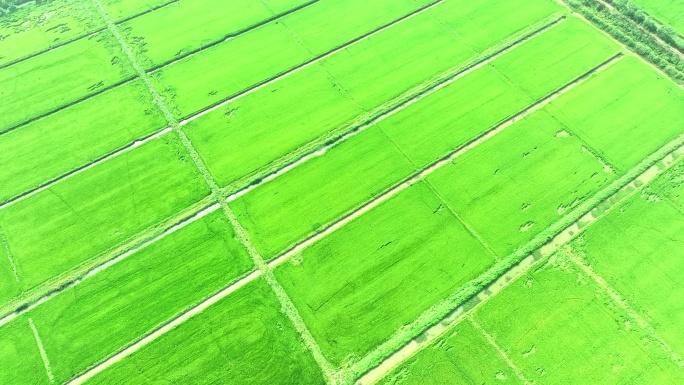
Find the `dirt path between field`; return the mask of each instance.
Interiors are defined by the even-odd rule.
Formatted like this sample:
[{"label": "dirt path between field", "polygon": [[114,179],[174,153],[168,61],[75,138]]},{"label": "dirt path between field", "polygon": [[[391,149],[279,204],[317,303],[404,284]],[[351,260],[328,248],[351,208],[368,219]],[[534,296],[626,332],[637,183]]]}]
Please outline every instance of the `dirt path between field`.
[{"label": "dirt path between field", "polygon": [[33,318],[29,318],[28,322],[31,329],[33,333],[36,343],[48,377],[50,383],[54,383],[55,381],[51,368],[50,362],[48,358],[41,339],[32,319]]},{"label": "dirt path between field", "polygon": [[[674,149],[666,154],[658,161],[653,162],[650,157],[641,162],[645,164],[656,163],[622,184],[620,180],[613,183],[624,185],[616,191],[594,205],[578,219],[566,227],[550,240],[525,257],[461,305],[450,311],[437,324],[423,319],[425,327],[418,337],[412,338],[406,343],[402,343],[402,338],[398,333],[347,371],[363,374],[356,380],[356,385],[368,385],[376,383],[402,364],[462,321],[476,309],[521,276],[580,234],[587,228],[634,194],[642,189],[657,176],[663,173],[684,156],[684,135],[662,148],[667,149],[679,145]],[[424,314],[432,314],[436,310],[430,310]],[[390,346],[401,346],[397,349],[391,349]],[[638,170],[643,166],[640,164],[634,169]],[[370,366],[371,370],[363,370]],[[385,356],[386,351],[392,352]],[[372,364],[379,361],[378,365]]]}]

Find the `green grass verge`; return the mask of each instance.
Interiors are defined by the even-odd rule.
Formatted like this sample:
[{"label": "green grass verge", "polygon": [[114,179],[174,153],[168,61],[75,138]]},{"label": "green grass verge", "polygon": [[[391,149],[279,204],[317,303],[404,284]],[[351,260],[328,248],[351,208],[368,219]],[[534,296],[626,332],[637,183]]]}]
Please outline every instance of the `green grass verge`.
[{"label": "green grass verge", "polygon": [[124,146],[164,128],[166,121],[157,107],[152,105],[149,92],[141,81],[135,81],[118,87],[21,127],[0,137],[0,185],[0,203],[96,160]]},{"label": "green grass verge", "polygon": [[131,356],[124,359],[95,377],[88,383],[95,384],[136,384],[147,383],[150,377],[165,383],[184,383],[203,384],[222,383],[245,384],[325,384],[322,373],[309,353],[304,347],[291,323],[279,310],[280,305],[267,284],[260,279],[250,283],[143,348]]},{"label": "green grass verge", "polygon": [[30,312],[36,326],[41,332],[42,340],[47,353],[51,359],[52,371],[57,381],[65,381],[133,342],[179,314],[186,309],[226,286],[253,268],[250,256],[235,237],[234,233],[221,211],[216,211],[126,258],[122,261],[75,286],[64,291],[54,298]]},{"label": "green grass verge", "polygon": [[[680,36],[684,36],[684,0],[630,0],[631,3],[640,6],[645,11],[676,30],[676,31]],[[614,1],[617,3],[626,3],[628,2]],[[635,15],[637,20],[639,15]]]},{"label": "green grass verge", "polygon": [[0,97],[3,101],[0,105],[0,133],[24,122],[54,111],[94,93],[132,77],[134,73],[132,67],[124,60],[116,41],[110,33],[102,32],[76,41],[49,52],[0,70]]},{"label": "green grass verge", "polygon": [[475,328],[470,322],[465,321],[450,330],[448,334],[438,339],[392,372],[379,382],[380,385],[412,385],[435,384],[495,384],[524,385],[499,354],[487,341],[481,332]]},{"label": "green grass verge", "polygon": [[97,166],[39,193],[5,208],[0,211],[0,227],[4,232],[18,269],[23,289],[28,289],[128,240],[136,234],[173,215],[209,194],[209,190],[187,156],[183,152],[180,142],[174,135],[168,134],[163,137]]},{"label": "green grass verge", "polygon": [[478,276],[493,263],[494,258],[466,229],[424,183],[417,183],[305,250],[299,255],[275,270],[276,276],[290,296],[324,353],[333,364],[340,365],[349,357],[349,361],[356,361],[390,336],[396,329],[410,322],[434,304],[442,300],[462,284]]},{"label": "green grass verge", "polygon": [[680,383],[682,379],[682,371],[648,335],[621,309],[588,277],[572,265],[559,258],[552,257],[547,264],[524,275],[491,299],[475,312],[474,317],[493,338],[528,380],[536,383],[647,384]]},{"label": "green grass verge", "polygon": [[615,179],[615,175],[603,172],[603,165],[589,153],[583,150],[582,142],[575,137],[561,135],[566,128],[544,111],[537,111],[429,176],[427,180],[445,200],[491,247],[501,257],[505,257],[560,219],[570,209]]},{"label": "green grass verge", "polygon": [[639,161],[675,138],[684,131],[684,122],[681,118],[684,107],[684,91],[669,80],[663,77],[637,58],[629,56],[587,82],[555,100],[548,109],[569,128],[603,156],[610,163],[623,172],[636,165]]},{"label": "green grass verge", "polygon": [[13,322],[0,327],[0,371],[0,383],[7,384],[16,384],[19,378],[22,383],[29,384],[50,384],[49,379],[46,371],[34,336],[28,322],[28,317],[20,317]]}]

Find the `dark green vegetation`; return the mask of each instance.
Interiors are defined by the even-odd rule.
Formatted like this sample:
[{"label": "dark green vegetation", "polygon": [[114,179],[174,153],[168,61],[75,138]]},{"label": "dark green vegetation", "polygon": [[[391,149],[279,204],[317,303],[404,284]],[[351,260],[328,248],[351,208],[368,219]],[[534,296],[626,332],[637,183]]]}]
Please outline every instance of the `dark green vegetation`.
[{"label": "dark green vegetation", "polygon": [[[498,384],[676,384],[684,381],[681,290],[684,194],[681,160],[684,138],[684,90],[674,82],[682,71],[674,22],[643,12],[624,0],[570,0],[572,8],[553,0],[55,0],[26,4],[0,18],[0,384],[96,383],[109,384],[187,383],[254,384]],[[580,9],[590,22],[571,12]]]}]

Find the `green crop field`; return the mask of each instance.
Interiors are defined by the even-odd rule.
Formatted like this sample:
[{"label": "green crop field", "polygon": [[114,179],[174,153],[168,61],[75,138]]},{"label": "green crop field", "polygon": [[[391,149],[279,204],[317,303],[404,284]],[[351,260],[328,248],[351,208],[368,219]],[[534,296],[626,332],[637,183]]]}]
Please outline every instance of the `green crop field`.
[{"label": "green crop field", "polygon": [[684,101],[681,2],[644,0],[421,0],[0,0],[0,384],[279,384],[382,385],[435,384],[599,384],[684,384]]}]

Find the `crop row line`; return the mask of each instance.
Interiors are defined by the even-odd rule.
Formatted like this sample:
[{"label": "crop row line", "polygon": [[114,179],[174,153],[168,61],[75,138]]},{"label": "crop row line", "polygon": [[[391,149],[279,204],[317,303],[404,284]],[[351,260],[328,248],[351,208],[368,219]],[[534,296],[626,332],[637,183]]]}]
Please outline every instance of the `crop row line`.
[{"label": "crop row line", "polygon": [[448,299],[426,311],[413,322],[405,327],[355,365],[346,370],[345,376],[355,379],[357,385],[367,385],[374,384],[425,347],[460,323],[474,310],[563,246],[583,232],[594,223],[667,170],[684,156],[684,135],[681,135],[646,158],[628,172],[569,213],[525,245],[478,277],[455,292]]},{"label": "crop row line", "polygon": [[250,240],[245,230],[238,221],[228,205],[227,198],[222,192],[217,183],[211,175],[191,142],[182,130],[178,122],[173,116],[168,107],[137,60],[135,56],[114,24],[99,0],[93,0],[106,21],[111,32],[119,42],[123,51],[147,87],[154,101],[162,111],[169,124],[177,134],[196,167],[211,190],[213,198],[220,204],[222,210],[242,244],[248,251],[258,269],[276,296],[281,306],[281,310],[290,320],[325,375],[332,383],[332,366],[323,355],[320,349],[283,287],[279,284],[270,268],[256,250]]},{"label": "crop row line", "polygon": [[[93,35],[106,30],[107,26],[104,26],[84,33],[69,39],[63,41],[53,46],[40,50],[28,55],[8,62],[0,65],[0,69],[6,68],[27,60],[49,52],[79,40]],[[172,0],[168,2],[157,6],[118,21],[115,23],[120,24],[169,5],[177,2],[181,0]]]},{"label": "crop row line", "polygon": [[468,320],[474,327],[477,330],[481,333],[489,345],[495,349],[495,350],[506,363],[513,371],[520,381],[525,385],[532,385],[533,383],[526,378],[518,367],[508,356],[505,352],[496,342],[493,336],[487,332],[481,324],[474,319],[471,314],[468,318]]},{"label": "crop row line", "polygon": [[666,351],[677,364],[677,365],[684,368],[684,361],[668,343],[662,339],[653,326],[647,321],[635,310],[631,306],[627,300],[602,277],[591,268],[587,261],[581,258],[574,253],[569,245],[560,251],[565,256],[567,260],[579,267],[585,274],[596,282],[613,300],[621,308],[627,312],[631,318],[635,320],[641,328],[647,331],[651,337],[655,339],[664,351]]},{"label": "crop row line", "polygon": [[[435,171],[439,167],[448,163],[468,150],[481,143],[485,138],[489,138],[520,119],[527,115],[547,104],[555,98],[550,96],[535,104],[538,108],[529,107],[519,114],[490,130],[487,135],[479,140],[475,140],[468,146],[464,147],[445,159],[436,163],[417,175],[398,185],[386,193],[373,200],[337,222],[277,257],[267,264],[262,261],[257,261],[257,265],[261,267],[252,273],[268,271],[272,275],[272,270],[300,251],[348,223],[383,202],[428,174]],[[117,361],[133,353],[148,343],[164,334],[154,331],[149,336],[156,336],[151,339],[145,339],[145,343],[134,343],[135,349],[128,348],[90,369],[77,379],[102,371]],[[206,308],[205,303],[215,303],[218,297],[222,298],[224,291],[237,284],[232,285],[215,295],[210,297],[195,307],[187,311],[194,315],[199,313],[198,308]],[[574,81],[577,82],[608,66],[618,59],[619,55],[593,69]],[[231,225],[239,226],[236,231],[240,233],[241,237],[247,237],[246,233],[232,214]],[[568,90],[569,84],[555,92],[556,97]],[[338,374],[334,380],[343,381],[342,376]],[[177,325],[174,319],[171,323]],[[226,204],[230,198],[226,197]],[[240,285],[247,283],[240,281]],[[255,250],[249,252],[256,254]],[[251,279],[257,278],[254,275]]]},{"label": "crop row line", "polygon": [[45,351],[44,346],[40,337],[38,331],[35,326],[32,317],[27,320],[32,331],[42,360],[50,383],[54,383],[55,382],[53,373],[52,372],[50,362]]}]

